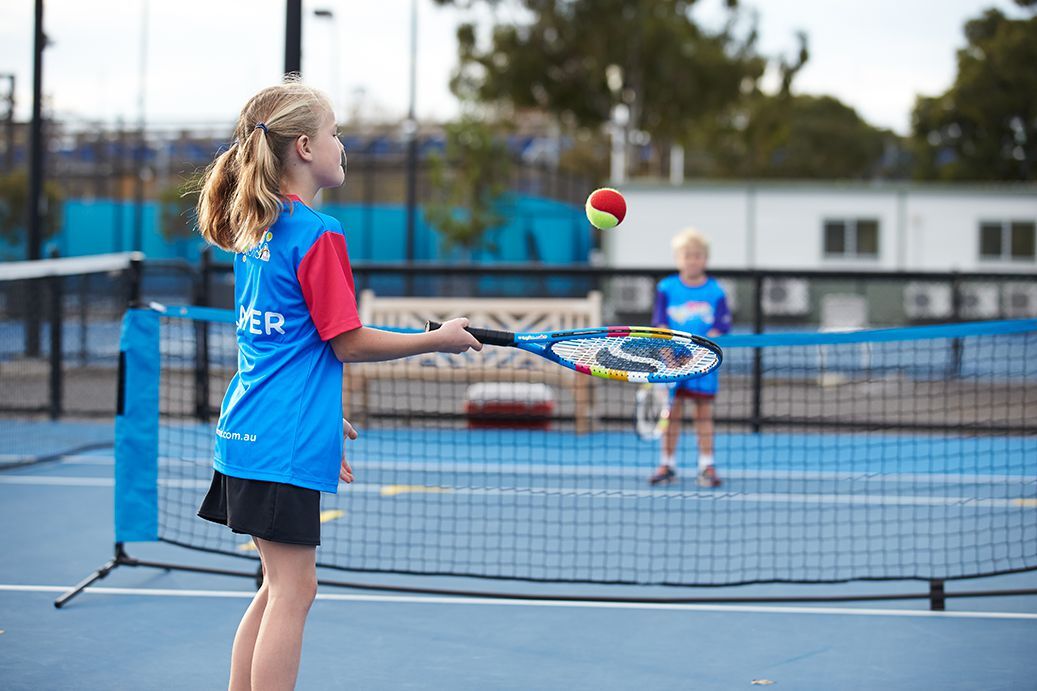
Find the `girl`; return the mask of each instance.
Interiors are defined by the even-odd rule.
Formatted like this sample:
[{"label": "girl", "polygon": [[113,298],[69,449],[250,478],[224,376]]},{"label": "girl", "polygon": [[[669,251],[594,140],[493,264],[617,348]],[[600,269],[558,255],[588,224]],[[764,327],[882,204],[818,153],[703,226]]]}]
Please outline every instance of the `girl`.
[{"label": "girl", "polygon": [[234,145],[217,157],[206,172],[197,208],[200,231],[209,243],[235,253],[235,305],[237,316],[238,370],[226,392],[216,430],[213,481],[198,515],[252,537],[262,560],[263,583],[239,624],[232,648],[230,689],[292,689],[297,675],[305,620],[316,593],[315,549],[320,540],[319,510],[320,492],[336,492],[339,479],[349,484],[354,477],[343,452],[343,435],[356,439],[356,433],[342,417],[342,362],[387,360],[429,352],[459,353],[482,346],[464,330],[468,320],[456,319],[430,333],[400,334],[363,327],[358,316],[353,281],[342,228],[337,220],[308,206],[319,190],[343,184],[346,159],[328,97],[296,81],[261,90],[244,105],[236,125]]}]

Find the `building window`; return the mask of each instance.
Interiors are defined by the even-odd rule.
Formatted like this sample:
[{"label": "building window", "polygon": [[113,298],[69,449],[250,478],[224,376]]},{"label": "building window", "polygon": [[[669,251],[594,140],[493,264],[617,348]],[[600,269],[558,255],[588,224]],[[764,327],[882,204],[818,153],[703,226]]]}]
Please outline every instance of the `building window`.
[{"label": "building window", "polygon": [[1037,257],[1037,235],[1034,222],[1020,221],[985,221],[980,224],[979,241],[980,258],[984,260],[1001,261],[1034,261]]},{"label": "building window", "polygon": [[846,220],[825,220],[824,225],[824,232],[823,249],[825,257],[834,258],[851,258],[876,259],[879,254],[879,222],[874,219],[850,219]]}]

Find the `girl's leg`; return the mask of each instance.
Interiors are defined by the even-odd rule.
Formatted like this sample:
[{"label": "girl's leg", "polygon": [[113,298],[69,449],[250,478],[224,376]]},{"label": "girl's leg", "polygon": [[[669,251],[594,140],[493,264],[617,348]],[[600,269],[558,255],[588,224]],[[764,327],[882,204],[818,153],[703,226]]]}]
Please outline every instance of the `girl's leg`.
[{"label": "girl's leg", "polygon": [[[266,577],[266,569],[261,549],[260,556],[264,575],[263,582],[241,620],[235,636],[232,651],[229,691],[251,691],[251,672],[253,655],[257,637],[268,599],[269,583]],[[259,541],[253,538],[258,550]]]},{"label": "girl's leg", "polygon": [[294,688],[298,671],[305,621],[317,591],[315,560],[315,547],[280,543],[256,539],[262,555],[265,569],[264,587],[268,589],[267,600],[256,640],[251,671],[252,691],[289,691]]}]

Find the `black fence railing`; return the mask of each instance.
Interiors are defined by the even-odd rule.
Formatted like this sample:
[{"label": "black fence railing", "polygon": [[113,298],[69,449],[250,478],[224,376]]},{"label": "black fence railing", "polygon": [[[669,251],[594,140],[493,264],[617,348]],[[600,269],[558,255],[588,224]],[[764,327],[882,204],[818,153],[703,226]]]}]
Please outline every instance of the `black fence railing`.
[{"label": "black fence railing", "polygon": [[[119,315],[126,301],[192,304],[221,308],[233,308],[233,266],[211,262],[207,253],[197,266],[180,260],[149,261],[123,276],[51,280],[49,285],[11,284],[4,293],[10,319],[24,321],[29,317],[46,325],[44,343],[33,346],[31,337],[4,349],[8,366],[0,369],[4,387],[10,390],[11,361],[34,363],[26,371],[40,371],[31,395],[0,397],[0,415],[27,414],[53,417],[104,416],[114,413]],[[737,270],[718,268],[710,271],[728,291],[737,332],[748,333],[795,330],[837,330],[1037,316],[1037,282],[1034,274],[1006,273],[800,271],[782,270]],[[673,270],[653,267],[619,268],[589,266],[510,264],[487,265],[367,263],[353,264],[358,293],[369,290],[380,296],[429,295],[472,298],[502,296],[543,297],[584,296],[592,290],[603,293],[604,323],[646,324],[650,321],[655,283]],[[217,413],[222,385],[211,370],[208,327],[200,323],[195,339],[194,366],[194,418],[208,422]],[[745,374],[751,403],[747,414],[717,421],[758,431],[769,425],[797,426],[797,420],[774,419],[765,414],[764,351],[755,349]],[[29,290],[36,298],[40,312],[29,315],[17,310]],[[83,389],[65,385],[70,376],[90,375],[93,387]],[[952,358],[948,376],[954,376],[961,363],[960,349]]]},{"label": "black fence railing", "polygon": [[[732,300],[736,331],[757,334],[778,330],[846,331],[854,329],[1037,316],[1037,290],[1033,275],[1014,273],[901,272],[758,270],[714,269],[709,272],[725,286]],[[656,283],[673,269],[511,264],[480,266],[445,264],[360,263],[352,265],[359,297],[366,290],[382,296],[431,295],[446,297],[581,297],[592,291],[602,292],[605,324],[649,324]],[[815,421],[767,414],[763,407],[767,387],[763,348],[754,348],[747,377],[751,404],[747,412],[717,417],[717,423],[747,427],[756,433],[765,427],[795,428],[825,426]],[[204,305],[229,308],[233,302],[232,266],[202,262]],[[951,340],[946,377],[953,378],[961,375],[962,357],[960,340]],[[872,426],[870,422],[845,420],[832,424],[849,430]],[[930,432],[963,431],[963,427],[933,423]],[[895,421],[881,423],[882,429],[898,429]],[[603,422],[626,423],[626,419],[613,420],[601,415]]]}]

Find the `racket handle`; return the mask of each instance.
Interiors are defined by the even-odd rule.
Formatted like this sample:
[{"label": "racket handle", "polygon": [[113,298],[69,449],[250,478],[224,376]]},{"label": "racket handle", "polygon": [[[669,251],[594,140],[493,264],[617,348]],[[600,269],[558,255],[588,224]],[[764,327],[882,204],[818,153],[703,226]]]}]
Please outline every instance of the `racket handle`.
[{"label": "racket handle", "polygon": [[[480,342],[487,345],[502,346],[513,346],[515,341],[515,335],[513,332],[467,327],[466,330]],[[428,321],[425,328],[426,332],[435,330],[441,327],[441,323],[432,321]]]}]

